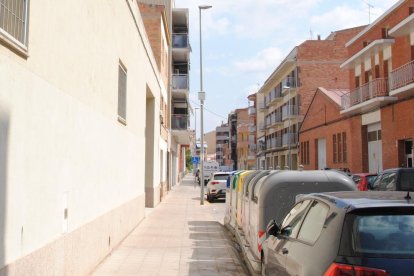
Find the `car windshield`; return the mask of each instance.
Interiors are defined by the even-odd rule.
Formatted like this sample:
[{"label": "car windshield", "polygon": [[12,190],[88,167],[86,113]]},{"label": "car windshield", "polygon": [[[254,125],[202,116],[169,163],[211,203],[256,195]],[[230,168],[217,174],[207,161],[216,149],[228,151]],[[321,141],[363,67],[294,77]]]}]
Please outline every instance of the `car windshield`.
[{"label": "car windshield", "polygon": [[229,175],[227,174],[215,174],[214,176],[214,180],[227,180],[227,179]]},{"label": "car windshield", "polygon": [[403,208],[395,208],[395,210],[388,210],[385,212],[378,212],[355,214],[349,214],[345,220],[343,236],[341,242],[341,250],[343,255],[374,257],[414,258],[414,209],[408,208],[411,211],[401,210]]}]

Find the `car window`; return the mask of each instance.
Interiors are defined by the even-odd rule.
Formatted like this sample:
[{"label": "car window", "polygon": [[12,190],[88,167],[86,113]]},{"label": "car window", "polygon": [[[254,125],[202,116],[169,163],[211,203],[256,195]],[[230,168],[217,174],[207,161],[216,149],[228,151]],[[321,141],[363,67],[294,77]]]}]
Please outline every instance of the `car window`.
[{"label": "car window", "polygon": [[354,244],[356,252],[367,253],[371,252],[376,253],[391,253],[402,254],[407,253],[414,254],[414,215],[385,215],[381,216],[358,216],[355,221],[355,240]]},{"label": "car window", "polygon": [[300,223],[305,214],[307,208],[311,201],[309,200],[305,200],[296,204],[285,217],[282,224],[282,229],[286,227],[286,226],[290,226],[291,228],[291,232],[289,236],[292,237],[296,237],[300,227]]},{"label": "car window", "polygon": [[414,172],[410,171],[402,171],[400,175],[400,186],[402,190],[413,190],[414,188]]},{"label": "car window", "polygon": [[346,215],[341,241],[340,250],[340,255],[353,256],[360,256],[382,258],[414,258],[414,208],[384,208],[387,210],[382,212],[383,208],[374,208],[368,211],[357,211],[357,213]]},{"label": "car window", "polygon": [[357,175],[352,175],[352,180],[356,183],[358,183],[360,181],[361,177]]},{"label": "car window", "polygon": [[228,176],[228,174],[215,174],[214,176],[214,180],[227,180]]},{"label": "car window", "polygon": [[373,185],[374,180],[375,182],[376,176],[374,175],[370,175],[372,176],[366,176],[367,181],[370,186]]},{"label": "car window", "polygon": [[375,190],[379,190],[386,191],[386,190],[391,191],[396,190],[397,175],[396,172],[391,172],[393,173],[384,173],[376,178],[373,185],[373,189]]},{"label": "car window", "polygon": [[313,201],[299,231],[298,239],[312,244],[316,242],[319,237],[325,223],[329,208],[326,204],[317,201]]}]

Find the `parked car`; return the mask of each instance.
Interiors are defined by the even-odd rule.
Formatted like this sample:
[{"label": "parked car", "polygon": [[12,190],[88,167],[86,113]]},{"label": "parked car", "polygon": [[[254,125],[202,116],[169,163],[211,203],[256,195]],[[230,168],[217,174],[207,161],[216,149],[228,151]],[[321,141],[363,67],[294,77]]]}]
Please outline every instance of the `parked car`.
[{"label": "parked car", "polygon": [[377,174],[373,173],[357,173],[352,175],[352,179],[353,179],[357,186],[359,191],[365,191],[369,190],[375,180],[377,176]]},{"label": "parked car", "polygon": [[407,190],[414,182],[414,168],[395,168],[391,169],[387,169],[379,173],[372,185],[372,190],[389,191],[396,191]]},{"label": "parked car", "polygon": [[211,174],[209,181],[207,184],[207,200],[211,202],[212,201],[219,198],[226,198],[226,191],[227,181],[229,177],[230,173],[228,172],[216,172]]},{"label": "parked car", "polygon": [[262,275],[405,275],[411,275],[414,267],[414,200],[410,200],[407,196],[407,192],[389,191],[357,191],[355,192],[339,192],[310,194],[302,197],[285,217],[280,228],[274,220],[269,223],[267,229],[268,237],[263,244],[262,265]]}]

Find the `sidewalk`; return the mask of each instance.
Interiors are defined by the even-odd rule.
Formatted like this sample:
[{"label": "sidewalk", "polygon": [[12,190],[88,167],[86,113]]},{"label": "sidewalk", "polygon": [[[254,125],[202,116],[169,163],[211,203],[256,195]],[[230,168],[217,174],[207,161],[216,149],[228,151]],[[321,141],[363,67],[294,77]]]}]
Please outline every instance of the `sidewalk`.
[{"label": "sidewalk", "polygon": [[241,262],[230,235],[223,225],[225,204],[220,202],[211,204],[204,200],[204,205],[200,205],[200,188],[195,184],[193,175],[188,175],[182,180],[181,185],[177,186],[168,194],[163,202],[150,212],[137,228],[98,266],[92,275],[234,275],[248,275]]}]

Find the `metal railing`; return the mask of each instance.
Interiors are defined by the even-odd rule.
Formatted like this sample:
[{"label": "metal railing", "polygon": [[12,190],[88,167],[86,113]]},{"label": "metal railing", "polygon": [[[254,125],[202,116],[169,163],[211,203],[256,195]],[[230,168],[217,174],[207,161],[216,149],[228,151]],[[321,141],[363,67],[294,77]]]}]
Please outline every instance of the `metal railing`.
[{"label": "metal railing", "polygon": [[296,133],[285,133],[284,135],[283,133],[282,139],[283,137],[283,142],[282,140],[283,145],[296,145],[297,141],[297,137]]},{"label": "metal railing", "polygon": [[394,70],[390,73],[390,81],[389,79],[390,90],[394,90],[405,86],[409,84],[414,82],[414,61],[410,61],[412,62],[407,63],[400,67]]},{"label": "metal railing", "polygon": [[351,107],[369,100],[374,98],[388,95],[388,80],[385,78],[380,78],[371,81],[355,89],[349,93],[342,96],[341,99],[341,105],[343,109],[347,109]]},{"label": "metal railing", "polygon": [[255,115],[256,113],[256,108],[254,106],[250,106],[249,108],[248,106],[248,115]]},{"label": "metal railing", "polygon": [[284,120],[291,116],[297,116],[299,113],[299,109],[298,105],[286,105],[282,107],[282,120]]},{"label": "metal railing", "polygon": [[256,127],[254,124],[253,126],[249,126],[249,132],[252,133],[256,132]]},{"label": "metal railing", "polygon": [[172,37],[172,44],[173,48],[187,48],[189,47],[188,38],[188,34],[173,34]]},{"label": "metal railing", "polygon": [[188,115],[184,114],[174,114],[171,119],[172,129],[177,130],[187,130],[188,128]]},{"label": "metal railing", "polygon": [[172,88],[175,89],[184,90],[188,90],[189,88],[189,79],[187,74],[173,74],[172,79]]}]

